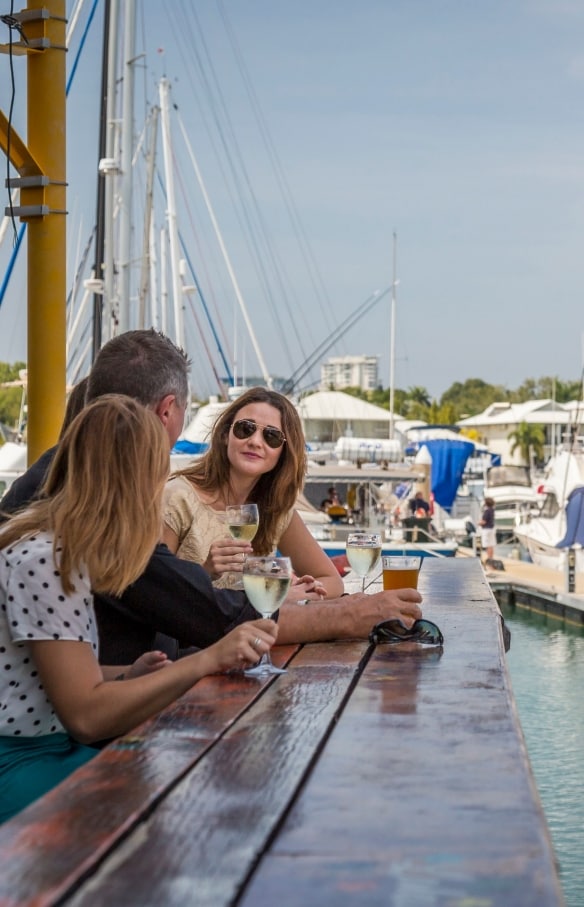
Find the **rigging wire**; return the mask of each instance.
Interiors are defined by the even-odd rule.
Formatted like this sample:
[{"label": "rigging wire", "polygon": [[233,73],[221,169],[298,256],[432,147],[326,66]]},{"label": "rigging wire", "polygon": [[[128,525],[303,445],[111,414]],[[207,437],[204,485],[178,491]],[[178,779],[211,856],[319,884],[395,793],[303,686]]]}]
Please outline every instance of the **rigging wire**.
[{"label": "rigging wire", "polygon": [[322,341],[308,358],[297,369],[283,385],[282,391],[287,394],[291,394],[300,382],[310,371],[318,360],[332,348],[341,336],[347,332],[356,322],[366,314],[382,299],[389,294],[392,288],[391,286],[382,291],[375,291],[363,303],[338,325],[332,333]]},{"label": "rigging wire", "polygon": [[[218,153],[212,131],[208,125],[208,118],[197,97],[200,114],[215,154],[215,159],[232,202],[235,215],[240,225],[243,238],[255,267],[257,276],[269,305],[270,316],[274,319],[280,306],[272,292],[266,266],[269,259],[273,262],[265,227],[263,223],[253,188],[239,148],[239,144],[231,123],[221,88],[216,77],[211,57],[195,12],[190,9],[190,17],[196,21],[200,34],[195,37],[189,22],[185,21],[176,40],[182,43],[188,34],[189,59],[184,61],[186,69],[194,69],[199,77],[192,80],[201,84],[223,155]],[[245,186],[249,201],[244,201],[243,194]],[[290,356],[289,344],[284,349],[285,355]],[[199,46],[205,54],[205,62],[200,54]],[[226,173],[223,160],[228,168]]]},{"label": "rigging wire", "polygon": [[334,329],[335,315],[332,304],[302,222],[287,179],[247,68],[233,28],[227,16],[223,0],[217,0],[217,6],[232,47],[260,132],[274,171],[279,188],[311,282],[317,299],[330,318],[328,323],[331,331]]}]

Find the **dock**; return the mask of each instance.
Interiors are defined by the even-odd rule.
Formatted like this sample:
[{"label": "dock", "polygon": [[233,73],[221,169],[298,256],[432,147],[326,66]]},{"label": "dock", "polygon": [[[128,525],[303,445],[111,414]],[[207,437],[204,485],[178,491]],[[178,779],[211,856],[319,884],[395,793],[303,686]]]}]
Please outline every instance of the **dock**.
[{"label": "dock", "polygon": [[492,907],[560,907],[564,904],[552,844],[525,748],[506,665],[502,617],[478,559],[426,559],[419,578],[426,617],[438,623],[444,635],[444,646],[428,647],[414,641],[374,645],[363,639],[274,648],[273,659],[288,672],[263,682],[237,673],[208,677],[150,721],[112,743],[57,788],[0,827],[0,907],[80,907],[84,904],[132,907],[206,905],[213,907],[352,905],[363,907],[450,907],[467,903]]},{"label": "dock", "polygon": [[512,558],[500,558],[504,570],[495,570],[485,566],[485,575],[496,598],[500,602],[529,608],[540,613],[551,614],[574,625],[584,627],[584,574],[575,574],[575,592],[567,592],[567,578],[563,572],[547,569],[532,563]]}]

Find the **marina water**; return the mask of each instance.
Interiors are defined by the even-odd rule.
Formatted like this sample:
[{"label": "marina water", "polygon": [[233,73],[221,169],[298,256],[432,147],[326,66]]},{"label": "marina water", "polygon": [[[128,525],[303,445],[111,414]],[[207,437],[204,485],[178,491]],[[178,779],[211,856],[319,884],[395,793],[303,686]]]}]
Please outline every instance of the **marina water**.
[{"label": "marina water", "polygon": [[582,907],[584,903],[584,707],[584,629],[552,617],[522,608],[502,606],[501,610],[511,631],[511,647],[507,659],[515,698],[530,760],[554,846],[567,907]]}]

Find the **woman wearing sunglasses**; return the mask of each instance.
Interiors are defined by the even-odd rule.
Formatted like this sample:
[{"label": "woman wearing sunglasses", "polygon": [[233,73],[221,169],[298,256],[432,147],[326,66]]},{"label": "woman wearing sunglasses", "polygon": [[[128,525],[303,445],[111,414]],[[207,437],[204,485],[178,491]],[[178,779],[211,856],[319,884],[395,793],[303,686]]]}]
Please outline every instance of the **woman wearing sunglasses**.
[{"label": "woman wearing sunglasses", "polygon": [[[292,600],[337,597],[343,593],[343,583],[334,565],[312,536],[295,510],[297,498],[303,486],[306,469],[305,440],[298,412],[285,396],[264,388],[250,388],[223,411],[215,423],[208,452],[191,466],[176,473],[169,481],[165,492],[163,541],[180,557],[202,564],[218,587],[230,587],[240,579],[246,554],[268,555],[278,549],[281,554],[291,558],[296,578],[289,595]],[[252,543],[231,538],[226,528],[225,511],[227,505],[257,503],[259,511],[259,527]]]}]

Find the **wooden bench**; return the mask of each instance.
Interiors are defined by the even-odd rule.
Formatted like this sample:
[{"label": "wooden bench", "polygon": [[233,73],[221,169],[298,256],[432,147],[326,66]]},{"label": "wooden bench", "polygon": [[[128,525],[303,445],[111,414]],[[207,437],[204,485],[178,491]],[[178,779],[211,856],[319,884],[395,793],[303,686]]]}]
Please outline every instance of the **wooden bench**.
[{"label": "wooden bench", "polygon": [[59,787],[0,828],[0,907],[167,905],[345,905],[482,905],[511,907],[559,905],[563,903],[549,837],[519,729],[505,661],[499,612],[477,559],[425,559],[420,581],[426,616],[440,624],[446,641],[442,650],[407,642],[373,647],[363,640],[277,648],[273,659],[290,670],[266,683],[236,675],[210,677],[161,714],[112,744]]}]

